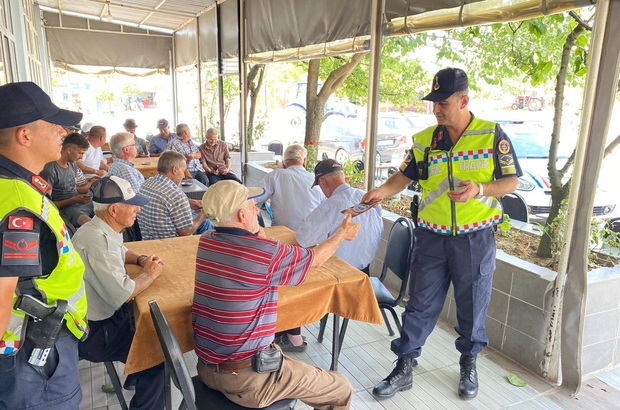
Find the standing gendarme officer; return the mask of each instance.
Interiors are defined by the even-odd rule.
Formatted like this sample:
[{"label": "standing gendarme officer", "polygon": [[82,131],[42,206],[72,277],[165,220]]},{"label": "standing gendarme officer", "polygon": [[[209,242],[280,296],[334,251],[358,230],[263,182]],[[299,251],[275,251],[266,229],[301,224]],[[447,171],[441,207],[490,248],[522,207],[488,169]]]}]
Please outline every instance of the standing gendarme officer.
[{"label": "standing gendarme officer", "polygon": [[478,391],[476,356],[488,343],[485,331],[485,318],[491,294],[492,278],[495,267],[495,242],[493,226],[502,221],[502,210],[497,197],[513,192],[516,188],[521,171],[509,138],[498,124],[476,118],[468,109],[468,80],[464,71],[457,68],[446,68],[438,72],[433,79],[431,92],[423,99],[433,102],[433,111],[439,126],[427,128],[414,136],[412,150],[398,172],[380,187],[367,193],[361,201],[380,200],[401,191],[415,179],[423,188],[419,206],[409,293],[410,297],[405,309],[400,337],[392,341],[391,349],[398,357],[396,368],[372,390],[377,398],[392,398],[398,391],[412,388],[412,369],[441,312],[451,281],[454,288],[458,324],[455,328],[459,336],[454,344],[460,353],[460,378],[458,393],[461,398],[474,398]]},{"label": "standing gendarme officer", "polygon": [[70,126],[80,122],[83,114],[60,109],[53,104],[47,94],[33,82],[10,83],[0,87],[0,236],[0,336],[0,410],[38,408],[49,410],[78,409],[81,399],[81,392],[78,376],[78,340],[87,337],[87,306],[83,282],[84,264],[70,241],[67,229],[57,209],[45,195],[50,185],[38,175],[46,163],[59,159],[64,126]]}]

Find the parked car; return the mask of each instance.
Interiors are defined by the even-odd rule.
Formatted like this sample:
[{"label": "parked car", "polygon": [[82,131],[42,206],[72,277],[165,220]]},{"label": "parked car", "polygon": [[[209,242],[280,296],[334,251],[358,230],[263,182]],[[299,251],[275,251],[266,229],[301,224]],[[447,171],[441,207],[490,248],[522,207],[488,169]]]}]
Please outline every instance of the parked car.
[{"label": "parked car", "polygon": [[[324,120],[321,128],[318,153],[320,158],[324,152],[329,158],[333,158],[342,163],[348,159],[356,160],[363,159],[366,146],[366,127],[365,122],[358,119],[335,117]],[[393,130],[388,127],[378,126],[377,147],[376,149],[382,163],[395,161],[399,161],[404,155],[407,148],[411,146],[411,142],[409,138],[398,130]]]},{"label": "parked car", "polygon": [[[541,126],[540,124],[509,121],[498,121],[509,136],[519,161],[523,174],[519,179],[517,191],[525,201],[530,215],[546,219],[551,207],[551,187],[547,168],[551,133],[548,127]],[[609,219],[616,206],[611,193],[597,187],[593,213],[597,217]],[[573,145],[565,141],[559,145],[558,162],[558,168],[563,166],[573,149]],[[571,175],[566,175],[562,183],[567,182]]]}]

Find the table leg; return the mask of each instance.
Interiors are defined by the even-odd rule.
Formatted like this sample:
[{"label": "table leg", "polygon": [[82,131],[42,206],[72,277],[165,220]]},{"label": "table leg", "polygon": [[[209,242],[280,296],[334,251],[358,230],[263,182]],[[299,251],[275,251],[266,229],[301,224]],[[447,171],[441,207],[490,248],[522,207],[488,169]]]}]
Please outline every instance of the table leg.
[{"label": "table leg", "polygon": [[339,337],[340,329],[340,317],[334,313],[333,320],[333,327],[332,350],[332,362],[330,370],[334,371],[338,371],[338,360],[340,352],[340,335]]},{"label": "table leg", "polygon": [[347,318],[343,318],[342,326],[340,330],[339,341],[339,353],[342,349],[343,343],[348,325],[349,321],[349,319]]}]

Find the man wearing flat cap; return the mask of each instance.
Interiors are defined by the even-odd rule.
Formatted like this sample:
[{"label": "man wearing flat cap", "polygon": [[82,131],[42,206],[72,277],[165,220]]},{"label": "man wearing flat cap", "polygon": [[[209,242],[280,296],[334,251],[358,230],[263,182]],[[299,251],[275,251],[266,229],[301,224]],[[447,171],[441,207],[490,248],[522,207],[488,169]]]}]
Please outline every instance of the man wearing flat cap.
[{"label": "man wearing flat cap", "polygon": [[88,336],[86,297],[83,286],[84,265],[72,242],[58,210],[46,195],[50,185],[39,174],[46,163],[58,160],[61,155],[63,128],[81,122],[82,114],[57,108],[41,88],[32,82],[17,82],[0,86],[0,190],[2,197],[0,204],[0,231],[2,235],[0,264],[0,408],[7,409],[40,408],[50,410],[78,409],[82,397],[78,374],[78,341]]},{"label": "man wearing flat cap", "polygon": [[331,256],[342,241],[354,239],[360,225],[350,223],[350,217],[346,217],[335,234],[311,250],[285,244],[266,238],[257,221],[258,210],[253,199],[262,194],[262,188],[248,188],[232,180],[224,180],[210,187],[203,196],[203,209],[216,227],[201,236],[196,257],[196,279],[192,313],[199,377],[208,387],[221,391],[230,400],[245,407],[262,409],[283,398],[296,398],[316,409],[349,410],[352,394],[350,382],[342,374],[317,368],[283,355],[279,369],[272,368],[262,374],[254,370],[252,363],[254,357],[269,348],[269,353],[277,356],[281,353],[273,343],[277,315],[278,285],[298,285],[304,282],[310,268],[321,265]]},{"label": "man wearing flat cap", "polygon": [[157,121],[157,128],[159,129],[160,133],[152,137],[150,141],[150,145],[149,152],[152,157],[161,155],[166,149],[168,143],[173,139],[177,138],[177,134],[170,131],[169,122],[163,118]]},{"label": "man wearing flat cap", "polygon": [[477,118],[469,111],[468,81],[466,73],[458,68],[441,69],[434,77],[430,93],[423,98],[433,103],[433,111],[439,125],[430,127],[413,136],[413,147],[397,173],[390,177],[384,185],[367,193],[362,201],[380,200],[400,192],[413,181],[418,181],[422,188],[417,217],[416,239],[411,267],[410,298],[405,309],[400,337],[392,341],[391,349],[398,357],[396,368],[373,389],[373,396],[380,398],[391,398],[398,392],[412,388],[412,367],[416,365],[424,344],[434,327],[443,307],[449,286],[453,284],[458,323],[455,328],[458,335],[455,345],[460,354],[460,378],[458,393],[461,398],[468,399],[476,397],[478,390],[476,356],[488,343],[485,328],[486,313],[490,299],[496,249],[493,226],[502,222],[503,212],[497,198],[515,190],[521,172],[517,158],[509,138],[498,124]]},{"label": "man wearing flat cap", "polygon": [[126,119],[123,126],[127,132],[133,135],[134,141],[137,145],[137,157],[149,157],[149,152],[147,148],[146,140],[136,135],[136,129],[138,126],[134,119]]},{"label": "man wearing flat cap", "polygon": [[[125,363],[135,332],[133,299],[151,285],[162,272],[163,262],[157,255],[139,255],[123,246],[122,230],[132,226],[141,207],[149,202],[148,198],[138,194],[133,190],[129,182],[116,176],[103,177],[92,189],[95,217],[80,228],[73,237],[76,249],[82,258],[86,267],[84,277],[85,288],[89,303],[88,309],[90,333],[89,338],[79,344],[79,357],[94,362],[119,361]],[[135,385],[135,393],[130,404],[130,410],[163,409],[165,404],[164,368],[161,364],[129,376],[125,384],[126,388]],[[128,276],[125,269],[126,263],[139,265],[142,269],[142,273],[133,279]]]}]

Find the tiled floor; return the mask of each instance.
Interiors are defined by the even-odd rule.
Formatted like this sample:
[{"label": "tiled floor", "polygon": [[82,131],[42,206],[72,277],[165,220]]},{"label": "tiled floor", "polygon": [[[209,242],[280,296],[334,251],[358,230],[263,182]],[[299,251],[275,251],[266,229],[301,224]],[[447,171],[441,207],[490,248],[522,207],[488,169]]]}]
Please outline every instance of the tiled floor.
[{"label": "tiled floor", "polygon": [[[395,357],[389,348],[390,340],[386,327],[351,321],[340,358],[340,371],[346,375],[351,382],[355,393],[351,407],[356,410],[369,409],[407,410],[412,409],[526,409],[530,410],[591,409],[620,409],[620,368],[585,382],[580,395],[575,399],[490,348],[485,349],[478,359],[478,369],[481,388],[477,399],[462,401],[455,392],[459,377],[458,353],[454,348],[455,331],[446,323],[440,322],[428,340],[414,372],[414,386],[411,390],[398,393],[393,399],[378,401],[370,394],[372,387],[386,376],[392,370]],[[83,399],[80,409],[121,409],[115,395],[102,392],[101,386],[110,383],[103,365],[82,361],[80,376],[83,392]],[[331,347],[331,335],[328,324],[324,343],[317,343],[318,323],[305,326],[304,334],[308,337],[308,348],[306,352],[293,356],[308,363],[324,368],[329,368]],[[528,383],[526,387],[516,387],[508,383],[506,373],[516,374]],[[192,352],[186,354],[185,358],[192,375],[196,375],[196,355]],[[177,408],[181,400],[180,392],[173,388],[173,408]],[[309,409],[303,403],[299,402],[296,409]],[[123,391],[128,402],[133,392]],[[119,375],[122,375],[122,364],[118,364]]]}]

